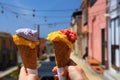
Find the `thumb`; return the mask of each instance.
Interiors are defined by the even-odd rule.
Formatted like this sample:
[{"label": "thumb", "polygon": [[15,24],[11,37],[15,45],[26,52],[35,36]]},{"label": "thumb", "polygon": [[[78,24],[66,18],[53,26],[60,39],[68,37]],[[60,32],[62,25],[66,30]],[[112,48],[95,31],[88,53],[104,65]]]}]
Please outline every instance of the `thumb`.
[{"label": "thumb", "polygon": [[24,67],[21,67],[19,76],[19,80],[24,80],[26,78],[27,74],[27,73]]},{"label": "thumb", "polygon": [[86,80],[88,79],[84,76],[82,75],[84,74],[82,68],[81,68],[77,66],[69,66],[68,69],[68,75],[70,79],[71,80]]}]

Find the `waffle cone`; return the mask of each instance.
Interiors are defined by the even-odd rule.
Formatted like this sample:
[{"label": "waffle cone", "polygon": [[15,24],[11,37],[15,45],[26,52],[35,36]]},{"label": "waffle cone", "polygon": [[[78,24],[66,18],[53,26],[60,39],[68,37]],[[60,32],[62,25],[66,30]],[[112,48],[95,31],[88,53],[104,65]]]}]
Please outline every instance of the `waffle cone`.
[{"label": "waffle cone", "polygon": [[58,67],[58,68],[65,67],[69,62],[70,55],[71,51],[67,45],[65,43],[61,41],[58,42],[58,41],[54,42],[53,41],[54,50],[55,54],[56,64]]},{"label": "waffle cone", "polygon": [[38,49],[37,51],[38,48],[37,47],[33,49],[30,48],[30,47],[22,45],[18,45],[18,49],[20,53],[22,59],[23,65],[26,67],[24,68],[37,69],[37,53]]}]

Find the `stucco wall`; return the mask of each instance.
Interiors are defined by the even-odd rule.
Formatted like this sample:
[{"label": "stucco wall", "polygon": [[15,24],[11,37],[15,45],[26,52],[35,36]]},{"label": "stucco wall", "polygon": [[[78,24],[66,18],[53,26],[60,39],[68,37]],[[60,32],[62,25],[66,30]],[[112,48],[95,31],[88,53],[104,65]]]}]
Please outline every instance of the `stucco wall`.
[{"label": "stucco wall", "polygon": [[[100,62],[101,62],[102,58],[102,54],[101,43],[101,30],[104,29],[106,30],[104,31],[106,31],[107,28],[106,21],[106,17],[104,15],[106,12],[106,0],[97,0],[95,4],[91,7],[89,7],[88,14],[89,14],[88,19],[89,19],[88,23],[89,27],[89,56],[94,58]],[[107,39],[107,37],[106,32],[105,33],[105,39]],[[106,52],[105,54],[107,54]]]}]

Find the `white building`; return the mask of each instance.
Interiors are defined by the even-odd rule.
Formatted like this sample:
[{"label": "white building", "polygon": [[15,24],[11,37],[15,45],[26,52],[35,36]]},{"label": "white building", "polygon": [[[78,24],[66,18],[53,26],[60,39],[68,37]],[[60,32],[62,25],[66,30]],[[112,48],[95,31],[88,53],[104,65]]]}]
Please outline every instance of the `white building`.
[{"label": "white building", "polygon": [[[109,76],[110,77],[112,78],[109,79],[112,80],[119,80],[120,74],[120,0],[108,0],[108,12],[106,16],[108,17],[108,67],[109,69],[106,73],[105,71],[105,75]],[[111,74],[112,75],[114,76],[111,77]]]}]

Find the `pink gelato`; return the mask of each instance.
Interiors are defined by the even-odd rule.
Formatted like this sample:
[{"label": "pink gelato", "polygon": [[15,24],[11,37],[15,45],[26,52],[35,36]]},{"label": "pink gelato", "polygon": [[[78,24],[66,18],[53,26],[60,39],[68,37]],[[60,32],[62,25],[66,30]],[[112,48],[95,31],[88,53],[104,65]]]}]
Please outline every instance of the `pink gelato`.
[{"label": "pink gelato", "polygon": [[16,35],[23,37],[26,39],[33,41],[38,41],[38,32],[35,30],[34,30],[27,28],[24,28],[16,30]]},{"label": "pink gelato", "polygon": [[65,30],[60,30],[60,32],[61,32],[68,37],[69,41],[71,41],[73,44],[75,42],[77,38],[76,33],[67,29],[63,29]]}]

